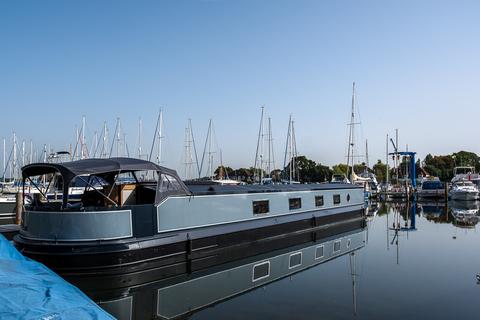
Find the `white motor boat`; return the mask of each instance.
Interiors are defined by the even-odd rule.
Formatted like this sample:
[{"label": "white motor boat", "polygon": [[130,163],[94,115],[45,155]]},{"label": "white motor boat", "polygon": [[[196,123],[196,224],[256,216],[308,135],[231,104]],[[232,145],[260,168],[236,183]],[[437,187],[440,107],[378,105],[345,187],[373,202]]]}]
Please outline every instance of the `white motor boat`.
[{"label": "white motor boat", "polygon": [[465,180],[461,181],[459,181],[454,184],[451,189],[449,193],[450,198],[453,200],[476,201],[475,200],[479,199],[479,190],[475,184],[471,181]]},{"label": "white motor boat", "polygon": [[451,181],[454,184],[460,181],[462,181],[466,180],[471,181],[478,187],[480,187],[480,176],[479,174],[475,172],[475,168],[473,167],[455,167],[454,170],[454,176]]},{"label": "white motor boat", "polygon": [[417,191],[418,197],[422,199],[430,199],[434,198],[436,199],[445,197],[445,187],[438,177],[426,177],[421,180],[420,186]]}]

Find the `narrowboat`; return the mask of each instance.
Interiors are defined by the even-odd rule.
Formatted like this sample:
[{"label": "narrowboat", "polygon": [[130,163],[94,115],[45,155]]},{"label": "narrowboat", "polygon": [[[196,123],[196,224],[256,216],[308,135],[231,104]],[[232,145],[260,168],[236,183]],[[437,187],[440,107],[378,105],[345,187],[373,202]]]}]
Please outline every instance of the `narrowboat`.
[{"label": "narrowboat", "polygon": [[[25,255],[43,263],[62,275],[69,276],[96,275],[100,277],[125,273],[138,274],[165,266],[175,265],[181,271],[190,271],[221,263],[226,251],[231,258],[238,258],[254,249],[259,253],[272,250],[279,239],[293,239],[300,244],[310,241],[330,226],[357,223],[363,219],[364,213],[363,188],[348,184],[246,185],[242,186],[214,185],[186,185],[179,177],[175,171],[144,160],[128,158],[111,158],[107,159],[88,159],[64,163],[40,163],[27,165],[21,169],[24,182],[46,181],[46,189],[40,190],[24,208],[20,233],[14,237],[15,246]],[[85,188],[79,200],[70,201],[69,194],[72,183],[79,179],[84,182]],[[62,191],[61,200],[54,200],[47,196],[50,187]]]}]

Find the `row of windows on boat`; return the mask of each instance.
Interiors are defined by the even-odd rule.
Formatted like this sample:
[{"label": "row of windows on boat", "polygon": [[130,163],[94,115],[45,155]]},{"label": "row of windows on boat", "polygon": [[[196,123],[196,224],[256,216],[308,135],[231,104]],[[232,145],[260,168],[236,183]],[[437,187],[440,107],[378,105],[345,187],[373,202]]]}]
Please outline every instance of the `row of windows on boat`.
[{"label": "row of windows on boat", "polygon": [[[253,282],[270,277],[270,261],[266,261],[257,264],[253,266],[252,274],[252,278]],[[303,256],[303,252],[298,252],[290,254],[289,259],[289,269],[293,269],[302,265]],[[324,245],[320,245],[315,248],[315,260],[321,259],[325,257],[324,253],[325,249]],[[333,250],[332,255],[338,254],[341,249],[341,240],[338,240],[333,243]],[[351,245],[351,239],[347,239],[346,248],[349,249]]]},{"label": "row of windows on boat", "polygon": [[[269,200],[258,200],[253,202],[253,214],[264,214],[269,213]],[[289,198],[289,210],[296,210],[302,208],[302,198],[298,197],[293,198]],[[324,206],[324,195],[320,195],[315,197],[315,207],[320,207]],[[337,205],[341,203],[341,198],[340,194],[333,194],[333,205]],[[347,202],[350,201],[350,195],[347,195]]]}]

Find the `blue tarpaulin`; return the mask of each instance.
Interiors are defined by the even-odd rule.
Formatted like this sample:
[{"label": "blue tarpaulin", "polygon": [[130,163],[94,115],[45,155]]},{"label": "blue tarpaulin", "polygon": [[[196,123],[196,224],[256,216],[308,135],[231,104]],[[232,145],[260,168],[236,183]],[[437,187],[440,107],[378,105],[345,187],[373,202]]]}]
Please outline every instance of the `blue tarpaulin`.
[{"label": "blue tarpaulin", "polygon": [[70,284],[42,264],[29,259],[21,255],[0,233],[0,320],[27,319],[52,320],[69,319],[79,320],[84,319],[115,319],[98,306],[76,287]]}]

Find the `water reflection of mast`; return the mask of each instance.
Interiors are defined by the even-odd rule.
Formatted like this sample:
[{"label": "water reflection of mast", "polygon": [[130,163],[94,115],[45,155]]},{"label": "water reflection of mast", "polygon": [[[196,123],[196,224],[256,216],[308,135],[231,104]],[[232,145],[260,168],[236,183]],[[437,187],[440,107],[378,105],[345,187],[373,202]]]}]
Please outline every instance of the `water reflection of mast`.
[{"label": "water reflection of mast", "polygon": [[350,265],[350,269],[352,278],[352,290],[353,308],[354,316],[358,315],[357,314],[357,308],[356,289],[356,265],[355,252],[352,252],[349,256]]},{"label": "water reflection of mast", "polygon": [[387,250],[389,250],[390,243],[389,242],[389,220],[388,218],[390,213],[387,208],[386,220],[386,224],[387,236]]},{"label": "water reflection of mast", "polygon": [[393,208],[394,210],[394,220],[392,229],[390,229],[394,231],[394,236],[390,244],[394,244],[395,242],[396,248],[396,260],[397,266],[399,263],[399,242],[398,240],[399,236],[400,224],[400,204],[395,204]]}]

